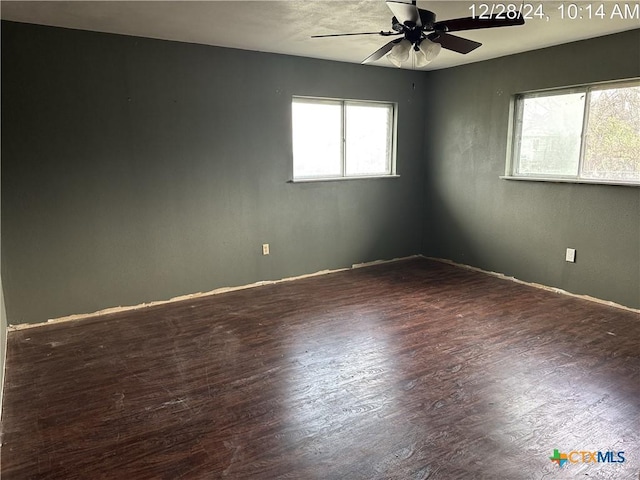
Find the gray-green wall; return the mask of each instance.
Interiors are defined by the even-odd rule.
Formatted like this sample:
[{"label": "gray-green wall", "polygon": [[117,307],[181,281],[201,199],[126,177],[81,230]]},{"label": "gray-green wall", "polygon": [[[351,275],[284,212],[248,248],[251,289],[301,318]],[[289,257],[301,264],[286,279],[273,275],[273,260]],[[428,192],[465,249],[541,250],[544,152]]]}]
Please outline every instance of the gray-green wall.
[{"label": "gray-green wall", "polygon": [[[417,254],[421,251],[420,198],[423,185],[422,136],[424,129],[425,80],[420,73],[180,43],[4,22],[2,26],[2,272],[9,323],[35,322],[122,305],[133,305],[196,292],[348,266],[357,263]],[[401,178],[298,184],[286,183],[291,177],[290,105],[292,94],[395,101],[399,107],[397,168]],[[271,256],[260,255],[263,242],[271,245]]]},{"label": "gray-green wall", "polygon": [[[2,277],[9,323],[34,322],[121,305],[132,305],[192,293],[420,253],[437,256],[640,308],[640,189],[625,187],[531,183],[498,180],[504,169],[510,95],[519,91],[640,75],[637,31],[442,71],[413,72],[170,42],[2,22]],[[293,94],[396,101],[399,105],[398,179],[288,184],[291,173],[290,100]],[[579,261],[571,266],[563,261],[565,247],[577,248]],[[271,244],[271,256],[261,256],[261,243]]]},{"label": "gray-green wall", "polygon": [[[7,321],[4,297],[4,291],[2,281],[2,276],[0,271],[0,421],[2,417],[2,404],[4,384],[5,361],[6,357],[7,325]],[[1,250],[1,224],[0,226],[0,252]],[[0,174],[0,193],[1,191],[1,172]],[[1,156],[0,158],[0,172],[1,170]],[[1,199],[0,201],[0,213],[1,211]]]},{"label": "gray-green wall", "polygon": [[[504,173],[510,98],[518,92],[640,76],[640,29],[623,33],[429,73],[428,77],[429,91],[438,93],[428,98],[430,114],[425,136],[427,173],[425,224],[427,229],[425,253],[527,280],[615,302],[640,309],[640,188],[616,186],[509,181],[497,178]],[[564,261],[566,247],[577,248],[577,260],[575,265]]]}]

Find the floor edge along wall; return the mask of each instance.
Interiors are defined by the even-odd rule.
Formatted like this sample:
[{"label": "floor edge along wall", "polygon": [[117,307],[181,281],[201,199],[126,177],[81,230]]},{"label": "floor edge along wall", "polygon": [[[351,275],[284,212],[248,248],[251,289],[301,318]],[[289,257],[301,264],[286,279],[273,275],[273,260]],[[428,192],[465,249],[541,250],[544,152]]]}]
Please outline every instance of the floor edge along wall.
[{"label": "floor edge along wall", "polygon": [[90,313],[72,315],[51,319],[45,322],[8,325],[8,331],[14,331],[32,328],[58,323],[87,319],[108,314],[136,310],[149,307],[205,297],[245,289],[286,282],[359,268],[364,268],[378,264],[396,262],[416,258],[424,258],[471,270],[529,286],[577,298],[636,313],[640,313],[640,309],[636,309],[601,299],[585,295],[575,294],[561,289],[540,284],[523,281],[500,273],[488,271],[475,267],[455,262],[451,260],[421,255],[406,256],[389,260],[379,260],[357,264],[345,268],[320,271],[313,273],[271,281],[262,281],[240,286],[219,288],[208,292],[202,292],[175,297],[168,300],[157,301],[131,306],[122,306],[109,308]]},{"label": "floor edge along wall", "polygon": [[166,300],[162,300],[130,306],[121,306],[109,308],[90,313],[76,314],[47,320],[46,322],[17,324],[8,326],[8,331],[14,331],[43,326],[52,324],[92,318],[103,315],[136,310],[144,308],[188,300],[201,298],[224,293],[297,280],[344,271],[376,265],[406,260],[414,258],[425,258],[421,255],[413,255],[404,257],[387,260],[379,260],[357,264],[353,264],[352,266],[338,269],[329,269],[307,274],[270,281],[260,281],[250,284],[231,287],[223,287],[207,292],[201,292],[179,296]]},{"label": "floor edge along wall", "polygon": [[436,261],[479,272],[532,287],[581,299],[612,307],[636,313],[640,313],[640,309],[637,309],[609,301],[587,295],[573,293],[559,288],[531,282],[520,280],[514,277],[507,276],[501,273],[484,270],[480,268],[458,263],[447,259],[438,258],[425,256],[424,258]]}]

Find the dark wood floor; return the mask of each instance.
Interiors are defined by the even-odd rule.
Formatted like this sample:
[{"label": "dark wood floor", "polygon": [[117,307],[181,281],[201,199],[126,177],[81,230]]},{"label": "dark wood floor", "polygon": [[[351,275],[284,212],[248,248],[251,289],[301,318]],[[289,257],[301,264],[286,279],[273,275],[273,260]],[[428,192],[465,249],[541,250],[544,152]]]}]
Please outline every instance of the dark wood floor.
[{"label": "dark wood floor", "polygon": [[[480,273],[422,259],[414,259],[85,320],[10,332],[1,453],[3,479],[210,479],[214,478],[369,479],[553,479],[570,478],[637,479],[640,471],[640,315],[634,313],[517,284]],[[624,451],[625,463],[575,463],[560,467],[549,459],[554,451]]]}]

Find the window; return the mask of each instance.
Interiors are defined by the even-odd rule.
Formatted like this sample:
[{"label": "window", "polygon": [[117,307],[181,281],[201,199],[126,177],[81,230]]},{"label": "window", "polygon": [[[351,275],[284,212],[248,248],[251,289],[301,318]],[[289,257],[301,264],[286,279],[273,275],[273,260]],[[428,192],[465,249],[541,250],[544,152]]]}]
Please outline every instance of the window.
[{"label": "window", "polygon": [[518,95],[515,100],[513,149],[508,176],[525,179],[578,181],[590,183],[640,184],[640,80],[629,81]]},{"label": "window", "polygon": [[292,103],[293,176],[294,180],[307,180],[389,176],[395,175],[395,105],[391,103],[294,97]]}]

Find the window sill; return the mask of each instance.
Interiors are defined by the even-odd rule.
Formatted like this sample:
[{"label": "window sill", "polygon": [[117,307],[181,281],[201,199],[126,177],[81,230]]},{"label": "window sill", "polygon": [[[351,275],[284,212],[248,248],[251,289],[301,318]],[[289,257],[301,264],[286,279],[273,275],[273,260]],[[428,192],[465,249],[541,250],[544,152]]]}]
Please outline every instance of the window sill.
[{"label": "window sill", "polygon": [[640,187],[640,183],[608,180],[597,180],[581,179],[563,178],[541,177],[515,176],[503,175],[498,178],[505,180],[526,181],[540,182],[561,183],[607,185],[611,185],[631,187]]},{"label": "window sill", "polygon": [[400,175],[394,174],[390,175],[383,175],[361,176],[335,177],[302,178],[289,180],[287,183],[310,183],[321,182],[344,181],[358,180],[371,179],[379,179],[396,178],[400,178]]}]

